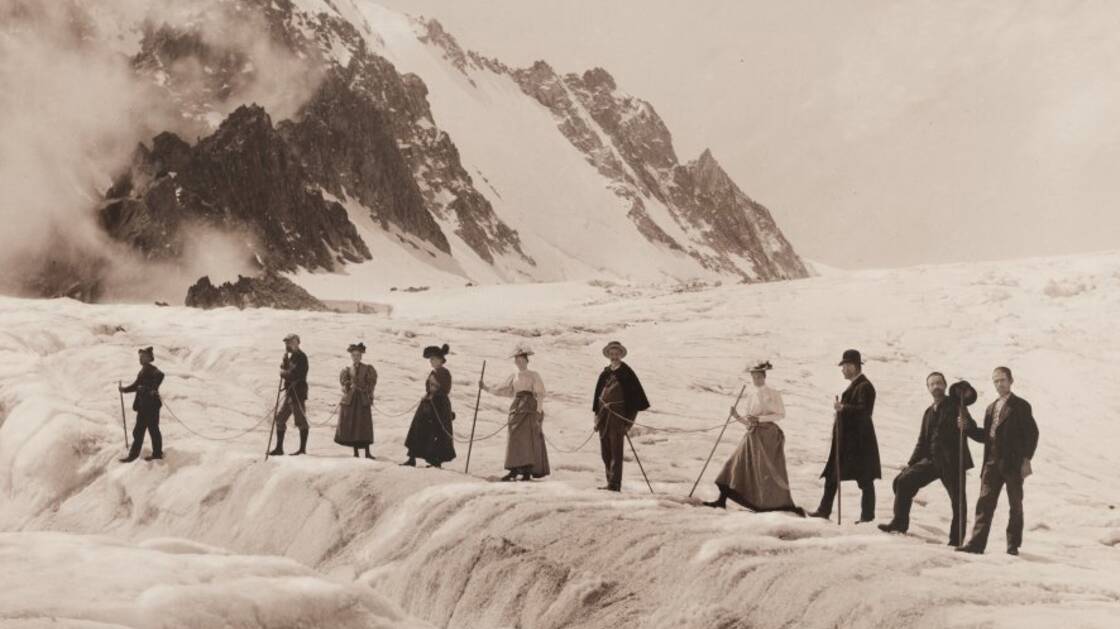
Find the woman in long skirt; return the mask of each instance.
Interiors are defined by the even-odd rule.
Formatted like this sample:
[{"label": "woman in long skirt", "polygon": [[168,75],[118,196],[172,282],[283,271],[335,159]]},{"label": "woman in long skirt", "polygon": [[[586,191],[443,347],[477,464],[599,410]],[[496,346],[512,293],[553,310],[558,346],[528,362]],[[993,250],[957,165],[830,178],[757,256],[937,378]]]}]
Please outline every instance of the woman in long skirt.
[{"label": "woman in long skirt", "polygon": [[542,378],[537,372],[528,369],[529,357],[535,353],[526,345],[518,345],[511,356],[519,370],[507,379],[503,385],[493,388],[488,387],[484,382],[480,382],[482,389],[499,396],[513,398],[508,415],[508,438],[505,462],[505,468],[509,472],[500,480],[511,481],[518,479],[525,481],[546,476],[551,472],[542,427],[544,414],[543,405],[545,390]]},{"label": "woman in long skirt", "polygon": [[791,511],[805,515],[794,503],[790,492],[784,454],[784,433],[777,424],[785,415],[781,394],[766,385],[766,372],[773,367],[768,361],[760,361],[749,368],[755,388],[746,403],[746,416],[740,415],[735,407],[731,409],[732,416],[747,427],[747,431],[736,450],[725,465],[715,481],[720,493],[718,500],[703,503],[712,507],[725,508],[728,498],[753,511]]},{"label": "woman in long skirt", "polygon": [[445,344],[441,347],[431,346],[424,348],[423,355],[430,363],[433,369],[426,380],[426,392],[415,412],[405,443],[408,450],[408,459],[402,465],[415,467],[417,458],[423,459],[432,467],[440,468],[442,464],[453,460],[456,455],[454,447],[452,422],[455,417],[449,398],[452,382],[451,374],[445,367],[449,346]]},{"label": "woman in long skirt", "polygon": [[359,457],[360,450],[364,449],[365,459],[375,459],[369,449],[374,440],[372,416],[372,406],[377,374],[373,366],[361,362],[366,349],[365,344],[360,342],[349,346],[348,351],[353,361],[352,365],[343,369],[339,375],[342,392],[338,415],[338,423],[334,439],[336,443],[353,448],[355,458]]}]

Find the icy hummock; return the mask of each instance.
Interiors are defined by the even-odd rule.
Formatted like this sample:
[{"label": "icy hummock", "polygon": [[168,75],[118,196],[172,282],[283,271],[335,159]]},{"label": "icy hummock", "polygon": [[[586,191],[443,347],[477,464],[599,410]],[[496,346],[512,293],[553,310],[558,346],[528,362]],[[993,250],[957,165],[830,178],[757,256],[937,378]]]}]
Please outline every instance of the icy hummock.
[{"label": "icy hummock", "polygon": [[[0,299],[0,528],[7,578],[29,595],[0,594],[0,621],[56,615],[136,627],[145,613],[228,613],[251,626],[293,626],[295,618],[248,614],[257,605],[336,626],[382,626],[415,621],[453,627],[776,627],[1111,626],[1120,611],[1120,523],[1114,450],[1120,336],[1107,314],[1120,309],[1120,252],[1071,257],[830,274],[801,281],[735,286],[640,286],[597,282],[380,292],[368,298],[392,307],[391,315],[219,310]],[[571,454],[591,431],[590,396],[605,341],[624,342],[654,406],[639,422],[676,430],[719,427],[744,380],[746,363],[764,356],[776,365],[770,383],[786,396],[786,451],[794,499],[814,508],[829,440],[832,398],[845,387],[835,363],[848,346],[862,349],[879,396],[875,414],[886,478],[878,483],[878,521],[890,518],[890,481],[910,455],[928,398],[923,381],[931,369],[970,379],[981,393],[974,415],[992,400],[990,368],[1005,363],[1016,372],[1016,391],[1033,404],[1042,437],[1026,492],[1026,541],[1018,559],[1002,554],[1007,502],[1001,502],[986,556],[963,556],[946,547],[950,505],[936,483],[918,495],[910,536],[890,536],[852,522],[855,487],[846,487],[845,523],[700,508],[686,497],[719,430],[689,433],[634,429],[634,443],[657,494],[650,495],[634,461],[628,462],[622,495],[598,493],[602,470],[595,440]],[[473,445],[470,476],[462,473],[467,446],[445,470],[399,468],[411,408],[423,391],[423,345],[450,343],[457,434],[468,434],[481,362],[492,384],[511,372],[508,350],[527,341],[551,395],[545,425],[555,474],[542,482],[511,484],[486,482],[502,473],[506,401],[483,393],[477,435],[497,435]],[[262,461],[280,357],[282,336],[298,331],[311,358],[311,455]],[[135,349],[149,344],[165,373],[164,462],[118,465],[124,446],[116,384],[136,374]],[[378,372],[375,463],[332,444],[332,411],[347,345],[362,339]],[[712,478],[743,432],[733,424],[720,445],[696,496],[713,498]],[[53,585],[63,569],[100,587],[63,601]],[[970,505],[979,493],[975,470],[968,483]]]}]

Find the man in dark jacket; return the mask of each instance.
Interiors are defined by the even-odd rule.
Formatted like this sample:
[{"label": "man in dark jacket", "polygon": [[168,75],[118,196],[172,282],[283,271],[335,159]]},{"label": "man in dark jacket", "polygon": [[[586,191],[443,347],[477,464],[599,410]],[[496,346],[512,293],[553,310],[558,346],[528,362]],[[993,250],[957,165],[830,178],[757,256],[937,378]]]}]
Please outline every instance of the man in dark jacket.
[{"label": "man in dark jacket", "polygon": [[1013,380],[1010,368],[998,366],[993,373],[993,383],[999,396],[986,410],[983,429],[978,428],[975,423],[962,418],[959,424],[969,437],[984,444],[980,497],[977,502],[974,528],[970,541],[956,550],[979,554],[985,550],[992,520],[1002,488],[1006,484],[1010,511],[1007,529],[1007,553],[1016,556],[1021,545],[1024,522],[1022,505],[1024,480],[1031,472],[1031,462],[1038,443],[1039,433],[1031,406],[1027,401],[1014,395],[1011,391]]},{"label": "man in dark jacket", "polygon": [[283,445],[288,417],[294,417],[294,422],[299,430],[300,440],[299,449],[291,455],[305,455],[309,431],[309,427],[306,417],[305,409],[308,392],[307,376],[309,367],[308,357],[300,348],[300,337],[295,334],[289,334],[284,339],[286,350],[279,373],[283,381],[284,398],[275,418],[276,427],[277,445],[268,455],[273,456],[284,455]]},{"label": "man in dark jacket", "polygon": [[[934,401],[924,412],[917,444],[906,466],[893,481],[895,496],[893,518],[890,523],[879,525],[882,531],[905,533],[908,529],[912,502],[919,490],[939,479],[948,493],[951,501],[953,520],[950,531],[949,545],[960,546],[962,535],[961,528],[964,504],[963,488],[960,483],[961,458],[957,419],[959,414],[967,413],[966,400],[957,400],[946,394],[948,386],[944,375],[935,371],[926,378],[927,388]],[[973,463],[966,444],[963,454],[964,469],[972,469]]]},{"label": "man in dark jacket", "polygon": [[[825,486],[819,508],[809,516],[829,519],[839,481],[856,480],[862,492],[860,523],[869,522],[875,519],[875,480],[881,478],[880,456],[872,418],[876,395],[874,387],[862,372],[862,358],[858,350],[845,350],[839,365],[845,378],[850,381],[850,385],[834,404],[835,416],[829,459],[820,477],[825,478]],[[836,473],[837,427],[840,433],[840,461],[839,480]]]},{"label": "man in dark jacket", "polygon": [[621,360],[628,354],[626,348],[619,342],[613,341],[604,347],[603,354],[611,361],[599,376],[594,393],[593,408],[595,415],[595,428],[600,437],[601,453],[605,468],[607,483],[602,489],[613,491],[621,491],[624,445],[627,434],[639,412],[648,409],[650,405],[640,382],[633,370]]},{"label": "man in dark jacket", "polygon": [[159,427],[160,411],[162,404],[159,394],[159,388],[164,378],[164,374],[152,364],[154,360],[154,351],[151,346],[138,351],[141,368],[134,382],[127,386],[119,387],[120,392],[135,393],[132,409],[137,412],[137,416],[133,433],[133,440],[127,457],[119,460],[123,463],[135,461],[139,457],[146,431],[151,436],[152,452],[145,460],[162,460],[162,437]]}]

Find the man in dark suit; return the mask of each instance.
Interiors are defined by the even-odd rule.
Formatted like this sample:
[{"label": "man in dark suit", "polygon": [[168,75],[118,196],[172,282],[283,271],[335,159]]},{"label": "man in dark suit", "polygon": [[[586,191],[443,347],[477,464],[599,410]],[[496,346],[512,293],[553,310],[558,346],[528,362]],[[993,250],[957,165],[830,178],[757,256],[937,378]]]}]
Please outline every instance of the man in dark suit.
[{"label": "man in dark suit", "polygon": [[[964,504],[963,489],[960,484],[961,457],[957,419],[961,412],[967,413],[965,406],[970,401],[954,399],[947,394],[947,383],[944,375],[934,371],[926,379],[927,388],[934,401],[924,412],[917,444],[906,466],[893,481],[895,495],[894,512],[892,521],[878,526],[882,531],[904,533],[908,530],[912,503],[919,490],[939,479],[950,496],[953,518],[948,545],[959,546],[961,541],[962,508]],[[972,469],[973,463],[966,445],[963,453],[964,469]],[[967,389],[975,400],[975,392],[970,385]]]},{"label": "man in dark suit", "polygon": [[977,502],[974,528],[970,542],[956,550],[977,554],[984,553],[990,529],[991,523],[1001,490],[1006,485],[1010,512],[1007,530],[1007,553],[1016,556],[1022,543],[1023,521],[1023,481],[1031,472],[1031,460],[1037,447],[1039,432],[1031,406],[1027,401],[1011,393],[1013,378],[1010,368],[998,366],[993,373],[993,383],[999,398],[986,409],[983,429],[978,428],[974,422],[962,417],[958,423],[969,437],[984,444],[983,463],[981,474],[981,493]]},{"label": "man in dark suit", "polygon": [[[856,350],[846,350],[839,364],[843,374],[851,383],[834,405],[836,413],[829,458],[821,476],[826,482],[819,508],[808,515],[826,519],[830,517],[839,481],[856,480],[862,492],[860,523],[869,522],[875,519],[875,480],[881,478],[880,456],[872,418],[876,396],[875,388],[862,372],[863,363],[860,352]],[[840,461],[839,480],[836,473],[837,429],[840,433]]]},{"label": "man in dark suit", "polygon": [[286,350],[280,370],[285,396],[275,418],[277,441],[277,445],[268,455],[273,456],[284,455],[283,445],[288,417],[294,417],[294,422],[299,430],[300,440],[299,449],[291,455],[305,455],[309,431],[305,410],[308,393],[307,377],[309,369],[309,362],[307,356],[300,348],[300,337],[295,334],[289,334],[284,339]]},{"label": "man in dark suit", "polygon": [[152,454],[144,460],[162,460],[162,437],[159,427],[160,411],[162,403],[158,390],[165,376],[154,364],[154,351],[152,346],[138,350],[138,355],[141,368],[134,382],[127,386],[119,387],[120,392],[135,393],[132,409],[138,413],[133,432],[133,440],[127,457],[119,460],[123,463],[129,463],[139,458],[145,434],[151,434]]},{"label": "man in dark suit", "polygon": [[603,354],[611,363],[601,372],[596,385],[593,400],[593,411],[595,415],[595,428],[600,437],[601,452],[607,483],[602,489],[621,492],[624,447],[627,434],[639,412],[649,409],[650,405],[640,381],[632,369],[622,360],[627,354],[626,348],[619,342],[613,341],[604,347]]}]

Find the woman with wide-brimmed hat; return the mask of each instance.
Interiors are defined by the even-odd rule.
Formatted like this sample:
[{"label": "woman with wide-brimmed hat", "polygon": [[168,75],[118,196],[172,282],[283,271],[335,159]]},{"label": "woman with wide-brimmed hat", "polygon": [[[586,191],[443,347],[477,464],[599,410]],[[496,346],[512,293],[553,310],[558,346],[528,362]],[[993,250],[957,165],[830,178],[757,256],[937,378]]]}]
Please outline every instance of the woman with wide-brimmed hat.
[{"label": "woman with wide-brimmed hat", "polygon": [[429,360],[432,370],[425,382],[426,392],[415,412],[405,443],[408,450],[408,458],[402,465],[415,467],[417,458],[426,460],[430,466],[438,468],[456,457],[454,446],[452,422],[455,416],[452,410],[449,396],[452,384],[451,374],[445,366],[450,349],[445,343],[442,347],[428,346],[423,351],[423,357]]},{"label": "woman with wide-brimmed hat", "polygon": [[505,464],[508,473],[500,480],[511,481],[518,479],[525,481],[546,476],[551,472],[542,427],[544,415],[543,404],[545,389],[541,376],[535,371],[528,369],[529,359],[534,353],[528,345],[518,344],[511,354],[518,371],[510,375],[501,386],[491,388],[481,381],[481,388],[495,395],[514,398],[511,404],[508,417],[508,439]]},{"label": "woman with wide-brimmed hat", "polygon": [[362,362],[366,348],[363,342],[349,345],[348,351],[352,359],[352,365],[343,369],[339,375],[342,394],[338,415],[338,423],[334,439],[336,443],[353,448],[354,457],[359,457],[360,450],[364,449],[365,459],[375,459],[369,449],[374,440],[372,416],[372,407],[374,392],[377,380],[377,373],[373,366]]},{"label": "woman with wide-brimmed hat", "polygon": [[770,361],[757,361],[748,368],[755,388],[746,400],[746,415],[741,415],[736,407],[731,409],[731,416],[746,426],[747,431],[738,446],[717,477],[715,483],[719,490],[719,498],[703,504],[724,509],[728,499],[754,511],[790,511],[805,514],[794,504],[790,491],[784,453],[784,434],[777,423],[785,417],[784,404],[780,393],[766,384],[766,374],[772,367]]}]

